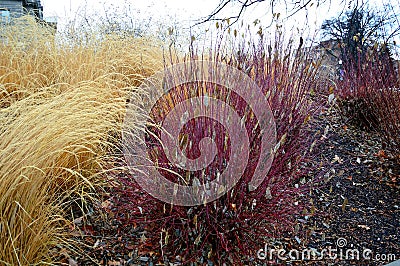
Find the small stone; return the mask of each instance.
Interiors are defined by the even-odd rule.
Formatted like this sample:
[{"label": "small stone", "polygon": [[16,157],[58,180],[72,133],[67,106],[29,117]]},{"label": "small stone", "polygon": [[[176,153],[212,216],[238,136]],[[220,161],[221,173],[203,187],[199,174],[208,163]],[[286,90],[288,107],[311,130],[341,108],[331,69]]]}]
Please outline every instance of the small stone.
[{"label": "small stone", "polygon": [[146,257],[143,256],[139,258],[139,260],[145,262],[149,261],[149,259],[150,258]]}]

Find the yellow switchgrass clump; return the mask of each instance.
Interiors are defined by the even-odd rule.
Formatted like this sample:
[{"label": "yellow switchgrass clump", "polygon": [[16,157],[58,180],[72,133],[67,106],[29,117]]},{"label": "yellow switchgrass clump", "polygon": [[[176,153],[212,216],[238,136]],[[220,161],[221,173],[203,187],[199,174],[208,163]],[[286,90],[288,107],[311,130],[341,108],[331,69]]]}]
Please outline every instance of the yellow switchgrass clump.
[{"label": "yellow switchgrass clump", "polygon": [[65,233],[65,226],[67,222],[63,216],[61,204],[73,195],[82,195],[103,183],[101,177],[105,165],[111,158],[107,151],[117,142],[109,137],[118,135],[124,115],[126,100],[130,91],[140,84],[140,80],[152,74],[163,66],[162,50],[157,45],[151,46],[154,40],[102,36],[101,40],[82,43],[57,43],[52,31],[28,18],[23,18],[1,29],[0,36],[0,250],[0,265],[31,265],[54,262],[54,258],[50,251],[53,246],[61,243],[68,244],[68,237]]}]

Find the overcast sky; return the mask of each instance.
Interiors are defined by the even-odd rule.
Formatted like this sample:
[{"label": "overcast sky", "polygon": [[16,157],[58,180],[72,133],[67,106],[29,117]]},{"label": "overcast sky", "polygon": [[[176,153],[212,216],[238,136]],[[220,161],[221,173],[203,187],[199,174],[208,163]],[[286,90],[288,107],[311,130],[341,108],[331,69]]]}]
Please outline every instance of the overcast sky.
[{"label": "overcast sky", "polygon": [[[142,11],[141,16],[154,16],[161,17],[174,16],[185,25],[190,25],[199,19],[208,15],[215,9],[219,2],[218,0],[150,0],[146,1],[140,0],[114,0],[110,1],[88,0],[67,0],[63,1],[45,0],[41,0],[44,7],[44,16],[49,17],[58,16],[61,23],[66,19],[73,19],[75,15],[86,8],[93,11],[97,10],[101,13],[105,6],[109,8],[126,6],[130,5],[133,9]],[[332,4],[330,5],[327,4],[317,9],[313,7],[309,8],[307,25],[314,24],[320,25],[324,19],[329,18],[338,13],[340,9],[339,5]],[[248,7],[245,14],[244,19],[251,23],[257,18],[266,24],[270,22],[271,18],[271,12],[268,8],[267,2]],[[296,25],[305,24],[304,16],[306,16],[305,12],[301,12],[290,21],[302,21]],[[232,14],[236,13],[238,5],[234,6],[227,6],[226,12]],[[283,7],[277,7],[274,12],[284,14],[285,12]],[[132,16],[137,16],[137,14],[132,14]]]},{"label": "overcast sky", "polygon": [[[105,5],[107,8],[120,7],[124,7],[131,6],[132,9],[142,10],[142,13],[148,13],[148,15],[157,15],[161,16],[174,15],[174,14],[179,15],[179,19],[184,20],[190,20],[195,17],[204,16],[212,11],[218,1],[214,0],[191,0],[193,1],[181,0],[115,0],[110,1],[102,0],[66,0],[62,1],[46,0],[41,0],[42,4],[44,7],[44,17],[56,16],[63,20],[66,18],[72,19],[78,12],[83,10],[85,7],[89,9],[101,11],[104,10]],[[131,14],[134,16],[137,14]]]},{"label": "overcast sky", "polygon": [[[58,17],[58,22],[61,27],[68,21],[73,19],[83,13],[98,14],[103,15],[105,9],[114,10],[116,13],[123,12],[127,13],[135,19],[140,20],[145,20],[151,18],[168,27],[171,20],[178,22],[181,27],[186,28],[208,15],[216,8],[220,0],[114,0],[110,1],[104,0],[66,0],[62,1],[46,0],[42,0],[45,17]],[[328,0],[318,8],[316,4],[298,13],[285,22],[286,31],[295,32],[296,28],[308,30],[310,35],[319,28],[324,20],[337,16],[348,4],[342,0]],[[245,24],[252,24],[255,19],[260,19],[263,26],[270,25],[272,14],[267,1],[249,7],[242,18]],[[232,15],[238,12],[238,4],[234,5],[228,5],[224,15]],[[285,17],[285,5],[275,6],[274,13],[281,13],[281,17]],[[368,3],[373,6],[382,4],[382,0],[369,0]],[[400,0],[384,0],[391,2],[399,10],[399,5],[393,2],[400,2]],[[284,3],[284,0],[281,1],[277,3]],[[309,3],[316,2],[316,0]]]}]

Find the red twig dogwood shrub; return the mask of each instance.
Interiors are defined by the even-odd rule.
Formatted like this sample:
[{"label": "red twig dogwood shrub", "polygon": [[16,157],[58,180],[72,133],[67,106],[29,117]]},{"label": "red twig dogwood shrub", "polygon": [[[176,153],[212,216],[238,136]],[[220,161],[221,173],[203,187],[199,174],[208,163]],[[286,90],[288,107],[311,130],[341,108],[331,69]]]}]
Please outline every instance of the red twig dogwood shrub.
[{"label": "red twig dogwood shrub", "polygon": [[[313,118],[319,108],[310,97],[310,91],[315,89],[318,65],[310,59],[305,49],[292,47],[291,42],[286,46],[280,35],[269,43],[264,40],[252,45],[237,45],[227,54],[222,52],[221,46],[206,56],[193,52],[182,61],[190,65],[196,59],[210,57],[215,64],[224,64],[245,74],[260,90],[262,96],[252,105],[238,93],[218,84],[198,81],[174,87],[159,98],[151,108],[149,119],[142,142],[146,145],[148,159],[157,166],[159,173],[166,179],[180,185],[206,184],[220,178],[221,173],[229,167],[229,162],[235,160],[245,166],[235,185],[215,200],[192,206],[180,206],[164,202],[152,196],[143,190],[143,183],[136,182],[134,172],[118,178],[122,184],[115,203],[118,208],[120,219],[127,223],[132,222],[145,226],[148,233],[144,245],[151,244],[154,250],[163,255],[170,257],[179,255],[183,261],[209,260],[238,265],[257,258],[257,250],[263,247],[266,237],[278,237],[281,232],[290,232],[296,216],[306,211],[304,204],[306,199],[307,185],[303,178],[307,174],[300,167],[310,159],[310,150],[314,141],[308,129],[308,121]],[[171,163],[164,145],[160,140],[163,133],[162,122],[182,103],[189,99],[202,96],[202,101],[218,100],[227,104],[236,111],[248,137],[248,155],[247,160],[233,150],[244,143],[234,143],[235,137],[228,134],[229,129],[223,125],[228,119],[219,116],[220,109],[213,109],[210,114],[213,118],[202,116],[182,121],[182,117],[177,117],[176,125],[182,124],[178,138],[179,147],[189,160],[200,157],[204,138],[213,138],[217,155],[204,169],[189,171],[184,169],[181,165]],[[269,103],[274,124],[274,145],[267,151],[272,154],[270,171],[265,174],[261,183],[253,191],[249,186],[258,164],[262,164],[262,122],[254,107],[263,102]],[[149,174],[142,182],[150,183],[154,186],[164,186],[150,180],[154,177]],[[207,68],[200,70],[200,75],[206,75]],[[161,194],[164,188],[157,188]],[[196,73],[188,71],[188,75]]]},{"label": "red twig dogwood shrub", "polygon": [[381,134],[385,142],[387,149],[392,151],[398,156],[400,148],[400,87],[398,74],[389,51],[385,45],[379,47],[378,45],[369,52],[364,61],[357,64],[352,60],[344,67],[345,71],[341,81],[338,81],[338,92],[340,107],[344,114],[355,124],[367,129],[373,130]]}]

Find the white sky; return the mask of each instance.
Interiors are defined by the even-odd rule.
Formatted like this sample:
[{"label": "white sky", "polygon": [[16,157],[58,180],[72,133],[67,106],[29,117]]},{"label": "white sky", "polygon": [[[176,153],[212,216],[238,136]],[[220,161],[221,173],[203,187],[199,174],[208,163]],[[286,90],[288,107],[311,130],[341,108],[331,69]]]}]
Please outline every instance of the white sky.
[{"label": "white sky", "polygon": [[[147,1],[139,0],[114,0],[110,1],[88,0],[66,0],[62,1],[46,0],[41,1],[44,8],[44,17],[51,17],[57,16],[61,22],[67,19],[73,19],[76,14],[86,8],[90,10],[97,10],[102,11],[105,6],[123,7],[129,5],[135,9],[138,9],[150,16],[157,16],[164,17],[176,15],[177,19],[185,24],[189,22],[193,22],[200,18],[207,16],[215,9],[219,2],[218,0],[151,0]],[[245,16],[251,24],[256,18],[267,20],[271,20],[271,13],[268,9],[268,1],[253,5],[246,10]],[[321,24],[324,19],[329,18],[337,14],[339,5],[331,4],[331,7],[325,5],[316,12],[316,8],[310,8],[309,20],[313,23]],[[236,14],[237,8],[233,9],[231,6],[227,6],[226,12],[230,14]],[[302,12],[294,18],[298,19],[306,15]],[[276,12],[284,13],[283,6],[280,11],[277,7]]]},{"label": "white sky", "polygon": [[[66,21],[73,20],[77,15],[82,14],[84,10],[92,14],[103,14],[105,9],[115,10],[117,14],[120,12],[128,12],[133,18],[145,20],[151,18],[166,26],[174,19],[182,27],[187,29],[197,21],[202,18],[210,14],[217,6],[220,0],[110,0],[66,0],[62,1],[48,0],[42,0],[45,17],[58,17],[59,26],[65,25]],[[301,11],[297,14],[285,22],[286,32],[296,31],[296,28],[304,28],[310,31],[309,35],[313,35],[314,31],[319,28],[324,20],[334,17],[348,5],[344,0],[326,0],[327,3],[317,7],[316,0],[312,0],[316,3],[306,11]],[[272,16],[268,5],[269,0],[256,4],[248,8],[244,14],[243,18],[244,24],[252,24],[255,19],[260,19],[263,26],[270,24]],[[225,14],[230,15],[238,13],[238,3],[235,5],[228,5]],[[285,7],[282,5],[275,8],[274,13],[281,13],[281,17],[285,17]],[[378,5],[382,5],[382,0],[369,0],[368,2],[371,6]],[[385,0],[400,8],[394,2],[400,2],[399,0]],[[280,0],[283,4],[286,0]]]},{"label": "white sky", "polygon": [[[149,0],[145,1],[141,0],[113,0],[109,1],[103,0],[66,0],[62,1],[46,0],[41,0],[42,4],[44,7],[44,13],[45,17],[53,16],[57,16],[61,19],[68,18],[73,18],[77,11],[85,6],[86,6],[90,9],[102,9],[104,4],[118,6],[130,5],[138,9],[154,14],[168,15],[169,14],[177,14],[182,20],[195,20],[211,13],[219,3],[219,0]],[[310,18],[315,21],[321,23],[324,19],[329,18],[335,15],[342,9],[344,5],[342,0],[329,0],[317,9],[313,8],[309,8],[310,12]],[[268,9],[268,0],[263,3],[256,4],[249,8],[252,16],[260,18],[267,11],[270,16]],[[375,4],[384,2],[380,0],[369,0],[368,3]],[[276,12],[284,13],[283,5],[280,10],[277,7]],[[304,11],[302,14],[296,17],[304,16]],[[317,7],[315,3],[313,7]],[[284,0],[279,1],[284,3]]]},{"label": "white sky", "polygon": [[44,17],[53,16],[57,16],[62,20],[66,18],[73,18],[77,12],[81,11],[85,6],[89,9],[96,10],[103,10],[104,6],[113,7],[111,6],[118,7],[130,6],[143,11],[143,13],[149,13],[149,15],[159,15],[164,16],[177,14],[181,20],[188,20],[211,12],[215,6],[217,0],[194,0],[190,1],[180,0],[150,0],[146,1],[140,0],[114,0],[110,1],[102,0],[66,0],[62,1],[46,0],[41,0],[42,4],[44,7]]}]

